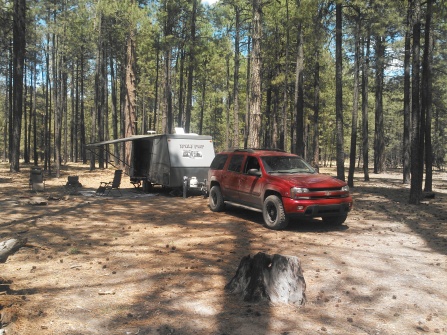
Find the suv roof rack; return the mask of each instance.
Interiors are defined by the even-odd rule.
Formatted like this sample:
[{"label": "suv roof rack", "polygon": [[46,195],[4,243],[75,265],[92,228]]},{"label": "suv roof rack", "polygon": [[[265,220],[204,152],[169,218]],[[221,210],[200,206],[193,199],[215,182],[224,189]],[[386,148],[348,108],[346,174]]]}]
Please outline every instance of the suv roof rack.
[{"label": "suv roof rack", "polygon": [[252,153],[256,151],[270,151],[281,152],[285,152],[284,150],[275,148],[271,149],[272,148],[237,148],[232,150],[235,152],[248,152]]}]

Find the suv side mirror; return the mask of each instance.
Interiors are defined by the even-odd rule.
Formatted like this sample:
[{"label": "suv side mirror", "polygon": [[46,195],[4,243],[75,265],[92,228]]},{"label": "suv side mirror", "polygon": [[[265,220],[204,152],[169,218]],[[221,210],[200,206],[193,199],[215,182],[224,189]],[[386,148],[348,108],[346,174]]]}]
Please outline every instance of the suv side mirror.
[{"label": "suv side mirror", "polygon": [[251,175],[259,177],[262,175],[261,171],[257,169],[250,169],[246,172],[250,175]]}]

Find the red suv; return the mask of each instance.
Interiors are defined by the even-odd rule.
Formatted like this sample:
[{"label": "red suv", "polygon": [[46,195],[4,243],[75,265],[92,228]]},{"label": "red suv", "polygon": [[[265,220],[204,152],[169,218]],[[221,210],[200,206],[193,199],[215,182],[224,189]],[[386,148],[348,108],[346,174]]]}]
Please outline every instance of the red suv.
[{"label": "red suv", "polygon": [[278,150],[250,149],[237,149],[233,151],[222,152],[216,155],[210,167],[207,184],[209,195],[209,203],[211,210],[216,212],[223,211],[226,203],[257,211],[262,212],[265,224],[269,228],[277,230],[284,229],[291,218],[308,217],[321,217],[325,223],[340,225],[346,220],[348,212],[351,210],[353,201],[349,193],[349,188],[345,182],[327,175],[319,174],[299,156]]}]

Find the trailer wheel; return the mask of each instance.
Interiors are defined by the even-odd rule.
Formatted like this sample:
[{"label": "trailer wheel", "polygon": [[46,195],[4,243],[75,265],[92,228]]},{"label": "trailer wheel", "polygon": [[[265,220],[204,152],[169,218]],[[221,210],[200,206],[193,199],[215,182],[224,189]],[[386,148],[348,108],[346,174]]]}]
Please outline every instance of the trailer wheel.
[{"label": "trailer wheel", "polygon": [[215,212],[219,212],[224,210],[225,206],[225,205],[220,187],[217,185],[215,185],[211,187],[209,194],[209,205],[212,211]]}]

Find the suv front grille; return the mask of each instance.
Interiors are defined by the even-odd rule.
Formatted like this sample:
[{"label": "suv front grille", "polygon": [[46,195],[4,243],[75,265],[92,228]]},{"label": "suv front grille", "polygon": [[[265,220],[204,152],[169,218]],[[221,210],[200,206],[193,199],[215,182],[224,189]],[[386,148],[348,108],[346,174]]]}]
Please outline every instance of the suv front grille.
[{"label": "suv front grille", "polygon": [[331,188],[329,189],[309,189],[309,199],[335,199],[348,197],[349,193],[350,192],[343,191],[339,188]]}]

